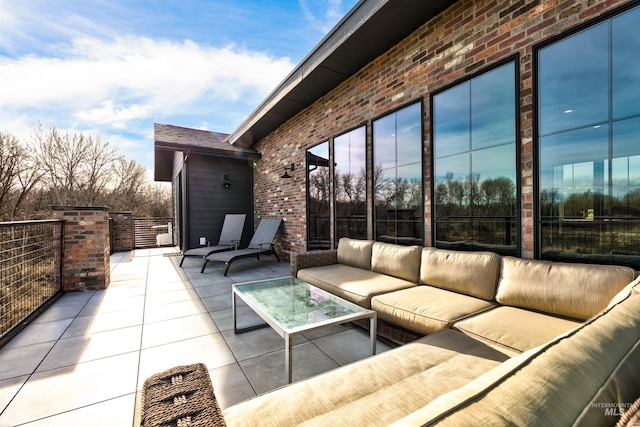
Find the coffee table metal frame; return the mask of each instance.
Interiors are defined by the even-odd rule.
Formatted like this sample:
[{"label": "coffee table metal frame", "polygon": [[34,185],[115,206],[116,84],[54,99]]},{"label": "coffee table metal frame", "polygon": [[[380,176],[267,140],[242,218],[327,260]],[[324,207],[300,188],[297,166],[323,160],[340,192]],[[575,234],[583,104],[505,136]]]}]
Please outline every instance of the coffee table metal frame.
[{"label": "coffee table metal frame", "polygon": [[[341,324],[357,320],[369,318],[370,322],[369,329],[370,336],[371,354],[376,355],[377,315],[375,311],[364,308],[298,279],[291,277],[284,277],[280,278],[240,283],[232,286],[232,309],[234,332],[239,333],[269,326],[277,332],[285,341],[285,373],[288,383],[292,383],[292,341],[295,336],[334,325]],[[274,317],[275,307],[266,305],[252,298],[251,292],[247,292],[244,288],[258,284],[264,284],[264,286],[301,286],[309,289],[317,295],[321,295],[333,302],[333,306],[340,308],[346,308],[354,312],[333,318],[322,318],[318,320],[312,320],[302,325],[288,326]],[[267,323],[243,328],[237,328],[237,296],[243,301]]]}]

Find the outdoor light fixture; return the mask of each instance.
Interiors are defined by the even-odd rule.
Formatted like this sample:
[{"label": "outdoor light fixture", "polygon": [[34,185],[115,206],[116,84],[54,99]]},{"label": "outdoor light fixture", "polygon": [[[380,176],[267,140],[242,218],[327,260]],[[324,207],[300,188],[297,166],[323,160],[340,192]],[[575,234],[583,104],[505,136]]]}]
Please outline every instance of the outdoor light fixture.
[{"label": "outdoor light fixture", "polygon": [[290,166],[285,166],[284,168],[285,172],[281,177],[281,178],[286,179],[288,179],[292,177],[286,172],[289,170],[294,172],[295,164],[293,163],[292,162]]},{"label": "outdoor light fixture", "polygon": [[227,174],[223,174],[222,177],[223,185],[225,188],[229,188],[231,185],[229,181],[229,175]]}]

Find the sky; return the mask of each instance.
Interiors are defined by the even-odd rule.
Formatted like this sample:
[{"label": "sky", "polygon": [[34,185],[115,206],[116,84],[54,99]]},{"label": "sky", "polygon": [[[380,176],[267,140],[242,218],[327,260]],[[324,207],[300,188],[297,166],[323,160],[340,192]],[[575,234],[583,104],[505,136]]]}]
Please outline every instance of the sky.
[{"label": "sky", "polygon": [[23,141],[30,139],[36,126],[95,135],[117,147],[128,160],[133,160],[153,170],[153,123],[161,123],[226,133],[232,133],[355,4],[355,0],[0,0],[0,131],[11,133]]}]

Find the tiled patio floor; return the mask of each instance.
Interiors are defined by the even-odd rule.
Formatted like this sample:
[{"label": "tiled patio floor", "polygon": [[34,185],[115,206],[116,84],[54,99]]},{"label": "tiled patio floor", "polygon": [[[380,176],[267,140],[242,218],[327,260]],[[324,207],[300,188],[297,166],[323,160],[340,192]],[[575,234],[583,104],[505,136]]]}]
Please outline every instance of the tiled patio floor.
[{"label": "tiled patio floor", "polygon": [[[240,260],[232,265],[228,277],[222,275],[223,267],[210,264],[204,274],[200,273],[200,261],[187,258],[182,269],[178,267],[179,257],[162,255],[174,249],[160,248],[115,254],[111,258],[111,283],[107,290],[66,294],[15,338],[0,350],[0,426],[139,426],[139,391],[148,376],[177,365],[204,362],[209,369],[219,403],[224,408],[285,384],[283,339],[268,327],[236,335],[233,331],[231,312],[231,285],[235,283],[290,275],[288,262],[276,262],[273,257]],[[351,325],[342,325],[302,336],[294,342],[293,381],[309,377],[368,356],[370,350],[367,332]],[[260,323],[260,319],[247,306],[240,306],[239,311],[239,327]],[[378,353],[387,350],[390,346],[378,341]]]}]

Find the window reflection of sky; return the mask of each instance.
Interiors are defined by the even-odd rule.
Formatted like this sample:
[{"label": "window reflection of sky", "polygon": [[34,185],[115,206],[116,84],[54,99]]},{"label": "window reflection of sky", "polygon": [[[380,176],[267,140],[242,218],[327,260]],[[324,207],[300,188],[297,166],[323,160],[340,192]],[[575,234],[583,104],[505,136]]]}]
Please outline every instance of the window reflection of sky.
[{"label": "window reflection of sky", "polygon": [[434,96],[434,132],[435,174],[436,180],[444,180],[449,173],[455,181],[466,181],[471,172],[482,180],[504,177],[511,179],[515,182],[515,83],[514,64],[510,63]]},{"label": "window reflection of sky", "polygon": [[640,27],[640,8],[637,8],[614,19],[612,23],[612,65],[613,79],[612,83],[613,95],[613,118],[616,119],[640,113],[640,38],[637,34]]},{"label": "window reflection of sky", "polygon": [[540,114],[540,134],[544,135],[566,129],[605,122],[608,116],[608,25],[604,23],[541,50],[540,55],[539,78],[544,84],[540,86],[539,98]]},{"label": "window reflection of sky", "polygon": [[334,139],[334,158],[336,174],[343,173],[347,173],[358,174],[364,171],[366,164],[366,129],[364,126],[339,136]]},{"label": "window reflection of sky", "polygon": [[640,25],[640,7],[547,47],[539,51],[540,65],[539,75],[540,85],[540,191],[555,192],[558,200],[563,200],[572,194],[600,193],[622,200],[631,192],[640,188],[640,96],[640,40],[637,36],[637,29]]}]

